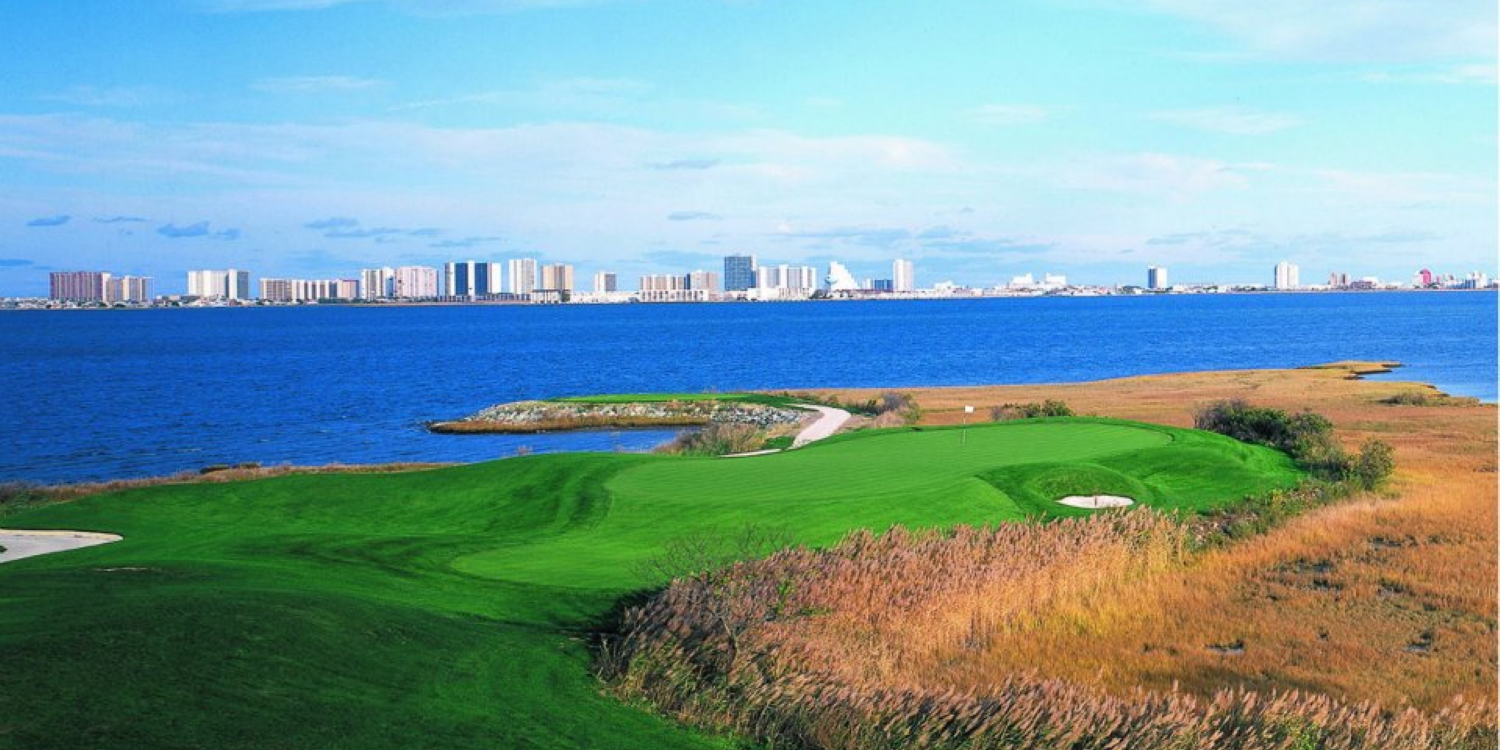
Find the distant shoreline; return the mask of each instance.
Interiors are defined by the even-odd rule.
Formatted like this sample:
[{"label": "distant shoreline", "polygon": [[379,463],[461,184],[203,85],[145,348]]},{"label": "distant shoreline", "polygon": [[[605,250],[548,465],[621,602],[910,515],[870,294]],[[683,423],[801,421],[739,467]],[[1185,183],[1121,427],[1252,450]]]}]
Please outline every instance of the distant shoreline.
[{"label": "distant shoreline", "polygon": [[[655,301],[601,302],[531,302],[506,300],[446,301],[391,301],[379,302],[341,301],[306,303],[277,303],[257,301],[243,304],[92,306],[48,306],[44,298],[0,298],[0,312],[43,312],[47,311],[120,312],[159,310],[276,309],[294,308],[393,309],[433,307],[578,308],[630,307],[643,305],[669,307],[738,304],[760,305],[769,304],[888,302],[928,302],[1059,299],[1119,299],[1198,297],[1348,294],[1357,295],[1498,293],[1500,286],[1477,289],[1388,289],[1366,290],[1344,289],[1266,290],[1242,290],[1211,292],[1163,292],[1072,294],[973,294],[942,296],[882,296],[836,297],[820,299],[724,300],[668,302]],[[34,303],[22,306],[18,302]]]}]

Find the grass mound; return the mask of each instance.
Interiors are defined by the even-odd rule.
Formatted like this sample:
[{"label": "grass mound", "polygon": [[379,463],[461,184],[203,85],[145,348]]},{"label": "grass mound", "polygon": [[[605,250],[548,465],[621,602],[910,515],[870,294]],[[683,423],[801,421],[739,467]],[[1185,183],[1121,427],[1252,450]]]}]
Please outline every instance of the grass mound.
[{"label": "grass mound", "polygon": [[1103,467],[1156,489],[1160,507],[1208,508],[1268,485],[1291,486],[1301,475],[1280,453],[1190,431],[1111,420],[1043,420],[953,429],[901,429],[840,436],[796,452],[740,459],[598,454],[547,455],[401,474],[297,475],[254,481],[148,487],[22,511],[4,519],[8,527],[95,530],[124,535],[119,543],[0,565],[0,653],[0,747],[431,748],[505,747],[700,748],[724,744],[602,694],[591,672],[590,640],[625,596],[666,582],[641,572],[672,541],[767,522],[793,530],[796,544],[831,545],[853,529],[939,528],[1025,519],[1025,489],[993,479],[999,469],[1077,462]]}]

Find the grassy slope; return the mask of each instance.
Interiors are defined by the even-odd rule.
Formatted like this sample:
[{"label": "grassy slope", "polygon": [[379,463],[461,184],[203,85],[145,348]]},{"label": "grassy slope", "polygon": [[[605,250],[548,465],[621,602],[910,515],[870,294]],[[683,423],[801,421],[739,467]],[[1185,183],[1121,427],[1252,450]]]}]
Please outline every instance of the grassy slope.
[{"label": "grassy slope", "polygon": [[[1023,507],[977,475],[1001,468],[1077,459],[1104,463],[1149,454],[1193,434],[1100,421],[1044,422],[954,430],[899,431],[835,439],[799,452],[737,460],[601,455],[538,456],[425,472],[387,475],[293,476],[247,483],[156,487],[44,508],[6,519],[7,526],[101,530],[124,534],[120,543],[0,565],[0,747],[621,747],[709,747],[721,744],[601,696],[590,675],[586,634],[626,591],[651,583],[634,579],[631,565],[677,535],[749,521],[784,524],[806,543],[830,542],[849,528],[988,522],[1022,517]],[[1236,468],[1246,462],[1284,482],[1295,474],[1278,455],[1206,437],[1192,478],[1164,475],[1157,461],[1134,480],[1187,489],[1179,501],[1196,505],[1243,492]]]}]

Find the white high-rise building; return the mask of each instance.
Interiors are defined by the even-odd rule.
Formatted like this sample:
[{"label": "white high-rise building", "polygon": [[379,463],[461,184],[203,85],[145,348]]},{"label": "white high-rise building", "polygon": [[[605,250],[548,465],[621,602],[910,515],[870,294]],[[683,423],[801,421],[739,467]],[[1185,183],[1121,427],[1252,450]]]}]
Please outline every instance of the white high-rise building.
[{"label": "white high-rise building", "polygon": [[618,291],[618,275],[614,272],[605,272],[601,271],[594,274],[593,281],[593,291],[596,293],[610,293]]},{"label": "white high-rise building", "polygon": [[439,296],[438,273],[437,268],[421,266],[406,266],[395,269],[390,297],[406,299],[430,299]]},{"label": "white high-rise building", "polygon": [[538,288],[538,263],[534,258],[511,259],[508,264],[509,280],[507,290],[513,294],[528,294]]},{"label": "white high-rise building", "polygon": [[474,299],[501,293],[501,281],[502,275],[500,263],[470,261],[445,263],[443,270],[443,284],[442,293],[447,296]]},{"label": "white high-rise building", "polygon": [[1147,288],[1154,290],[1164,290],[1169,288],[1168,271],[1166,267],[1152,266],[1148,267],[1147,282]]},{"label": "white high-rise building", "polygon": [[395,273],[393,269],[388,267],[361,269],[359,281],[359,295],[361,299],[371,300],[392,298],[395,294],[394,283]]},{"label": "white high-rise building", "polygon": [[914,265],[912,261],[904,259],[896,259],[892,265],[892,292],[911,292],[915,290]]},{"label": "white high-rise building", "polygon": [[1299,269],[1297,265],[1284,260],[1276,264],[1274,272],[1274,288],[1280,290],[1298,289],[1299,285]]},{"label": "white high-rise building", "polygon": [[783,274],[784,266],[766,266],[757,266],[755,271],[756,279],[755,288],[764,290],[779,289],[786,286]]},{"label": "white high-rise building", "polygon": [[810,266],[797,266],[788,268],[784,279],[786,288],[796,290],[802,290],[810,292],[817,289],[818,285],[817,274],[817,268]]},{"label": "white high-rise building", "polygon": [[250,276],[248,271],[229,269],[224,271],[212,270],[196,270],[188,272],[188,294],[192,296],[233,300],[244,300],[250,298]]}]

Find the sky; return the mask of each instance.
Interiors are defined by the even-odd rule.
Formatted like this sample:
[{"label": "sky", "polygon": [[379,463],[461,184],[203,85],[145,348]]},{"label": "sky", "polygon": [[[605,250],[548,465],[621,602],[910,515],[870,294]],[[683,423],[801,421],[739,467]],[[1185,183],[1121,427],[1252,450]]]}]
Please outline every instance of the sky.
[{"label": "sky", "polygon": [[1143,283],[1147,265],[1168,266],[1173,282],[1269,282],[1277,260],[1299,263],[1304,284],[1321,282],[1333,271],[1405,281],[1418,269],[1497,272],[1497,18],[1493,0],[872,0],[22,0],[0,1],[0,294],[46,295],[48,270],[98,270],[155,277],[156,293],[185,292],[187,269],[242,267],[257,277],[354,278],[360,268],[529,257],[576,264],[579,279],[610,269],[631,289],[638,274],[720,270],[726,253],[753,253],[764,263],[847,264],[858,277],[889,278],[892,258],[913,259],[919,283],[1000,284],[1019,274],[1065,273],[1073,283]]}]

